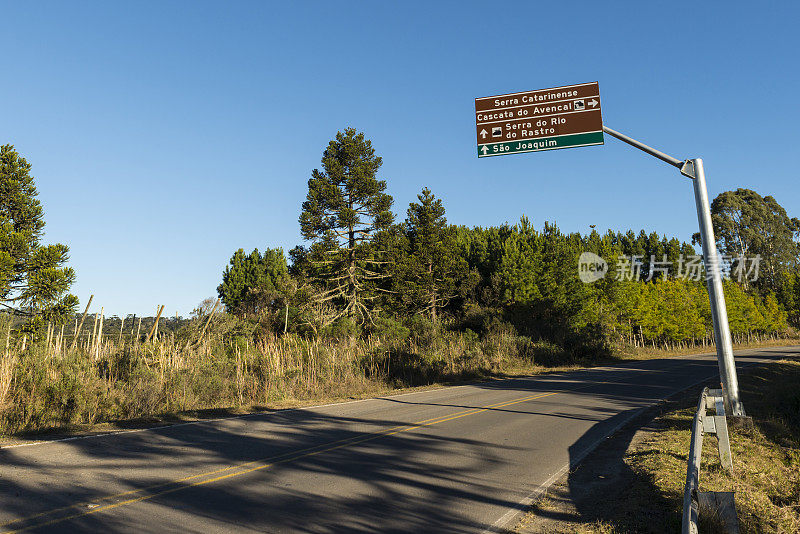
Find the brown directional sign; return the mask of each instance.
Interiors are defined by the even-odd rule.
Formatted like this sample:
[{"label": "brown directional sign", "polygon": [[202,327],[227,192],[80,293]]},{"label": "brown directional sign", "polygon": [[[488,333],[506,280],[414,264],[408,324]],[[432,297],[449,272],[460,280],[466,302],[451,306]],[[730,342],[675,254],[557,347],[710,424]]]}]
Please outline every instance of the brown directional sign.
[{"label": "brown directional sign", "polygon": [[479,157],[603,144],[602,121],[598,82],[582,84],[480,98],[475,99],[477,144]]}]

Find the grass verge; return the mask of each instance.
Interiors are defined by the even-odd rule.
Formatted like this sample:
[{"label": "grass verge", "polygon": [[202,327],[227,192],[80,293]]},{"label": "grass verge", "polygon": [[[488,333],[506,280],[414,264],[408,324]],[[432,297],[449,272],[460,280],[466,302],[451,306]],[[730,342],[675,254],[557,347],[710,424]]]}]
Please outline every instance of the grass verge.
[{"label": "grass verge", "polygon": [[[700,390],[698,385],[659,408],[660,414],[654,420],[652,412],[609,439],[563,479],[549,489],[546,496],[536,503],[516,527],[514,532],[627,533],[668,533],[679,532],[692,419]],[[782,360],[740,373],[740,385],[746,410],[753,418],[753,427],[729,428],[735,472],[731,475],[722,469],[717,454],[715,437],[708,435],[704,441],[700,481],[701,491],[735,491],[741,533],[791,533],[800,531],[800,360]],[[714,525],[701,522],[701,532],[715,532]]]},{"label": "grass verge", "polygon": [[[373,397],[388,394],[493,379],[575,370],[583,368],[697,352],[650,349],[615,350],[610,355],[593,359],[568,357],[553,346],[504,333],[484,337],[448,333],[423,341],[383,342],[374,338],[359,343],[352,339],[312,341],[288,336],[263,345],[214,343],[188,352],[175,340],[143,345],[104,343],[96,353],[86,354],[79,349],[52,353],[39,344],[17,354],[7,354],[1,360],[12,364],[4,402],[0,402],[0,443],[7,444],[62,436],[155,426],[172,423]],[[788,338],[760,344],[768,347],[799,342]]]}]

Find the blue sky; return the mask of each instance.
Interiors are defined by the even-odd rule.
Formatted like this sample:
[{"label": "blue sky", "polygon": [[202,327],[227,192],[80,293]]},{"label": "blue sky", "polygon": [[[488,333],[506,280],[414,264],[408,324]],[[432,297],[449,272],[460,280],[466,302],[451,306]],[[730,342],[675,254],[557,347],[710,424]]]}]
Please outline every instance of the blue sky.
[{"label": "blue sky", "polygon": [[795,166],[800,119],[797,21],[800,15],[797,2],[365,2],[186,2],[19,2],[3,4],[0,142],[12,144],[32,163],[47,221],[46,241],[68,243],[78,278],[73,290],[84,304],[91,292],[107,314],[152,314],[160,303],[168,314],[186,314],[205,297],[214,296],[223,269],[236,248],[292,247],[301,242],[297,221],[309,178],[330,138],[349,125],[365,133],[384,162],[379,176],[387,180],[399,219],[425,185],[444,200],[450,223],[487,226],[517,221],[524,213],[539,227],[553,220],[565,231],[645,229],[689,240],[697,225],[691,183],[670,167],[607,136],[604,146],[477,159],[474,138],[474,98],[599,80],[605,124],[680,158],[704,157],[711,199],[724,190],[746,187],[775,197],[792,216],[800,216],[800,194]]}]

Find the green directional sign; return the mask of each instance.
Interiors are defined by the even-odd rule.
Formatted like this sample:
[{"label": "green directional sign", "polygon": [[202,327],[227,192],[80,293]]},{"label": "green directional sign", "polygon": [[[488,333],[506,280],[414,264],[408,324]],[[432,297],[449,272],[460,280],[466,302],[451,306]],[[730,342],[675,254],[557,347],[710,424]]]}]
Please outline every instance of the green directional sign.
[{"label": "green directional sign", "polygon": [[603,144],[604,140],[602,131],[582,134],[565,135],[545,138],[539,138],[521,141],[515,141],[485,144],[478,145],[478,157],[484,157],[502,155],[514,153],[529,152],[586,146],[599,145]]},{"label": "green directional sign", "polygon": [[483,157],[603,144],[603,127],[598,82],[581,84],[480,98],[475,99],[477,154]]}]

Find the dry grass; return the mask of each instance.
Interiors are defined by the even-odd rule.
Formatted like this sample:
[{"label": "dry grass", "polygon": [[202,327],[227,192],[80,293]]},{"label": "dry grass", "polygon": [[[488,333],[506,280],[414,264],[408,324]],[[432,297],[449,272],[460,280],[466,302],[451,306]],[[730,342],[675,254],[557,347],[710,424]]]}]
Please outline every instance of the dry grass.
[{"label": "dry grass", "polygon": [[508,370],[535,372],[542,369],[535,362],[538,355],[549,354],[555,349],[507,333],[488,336],[482,340],[475,335],[446,332],[396,339],[347,337],[342,339],[310,339],[298,335],[268,336],[253,344],[251,335],[213,334],[195,345],[169,335],[150,343],[117,342],[117,336],[109,336],[101,342],[86,340],[73,349],[58,336],[48,336],[35,344],[13,339],[0,356],[0,394],[5,386],[8,401],[0,413],[0,430],[7,435],[54,429],[86,430],[87,426],[110,421],[173,418],[179,413],[221,409],[247,411],[304,404],[308,402],[358,398],[385,393],[392,389],[431,385],[503,375]]},{"label": "dry grass", "polygon": [[[424,330],[398,337],[378,336],[311,339],[298,335],[262,336],[257,343],[245,324],[227,316],[198,344],[199,320],[176,338],[171,332],[150,343],[133,342],[109,333],[101,342],[87,336],[73,350],[63,334],[53,329],[44,339],[34,343],[5,334],[6,344],[0,355],[0,433],[7,435],[52,430],[75,432],[90,430],[93,425],[136,420],[148,423],[194,416],[202,411],[219,410],[243,412],[374,396],[401,388],[428,387],[470,380],[568,370],[610,362],[614,359],[574,360],[557,346],[516,335],[512,329],[490,332],[481,338],[473,332],[451,332],[444,329]],[[650,355],[640,354],[639,358],[665,356],[663,350]]]}]

